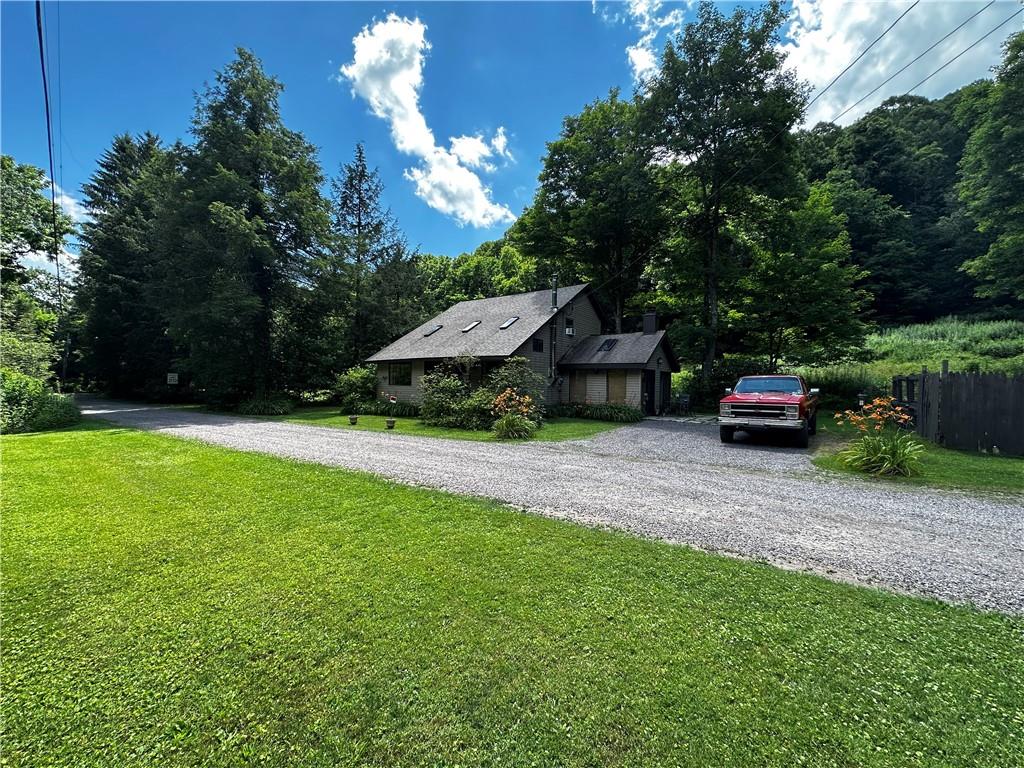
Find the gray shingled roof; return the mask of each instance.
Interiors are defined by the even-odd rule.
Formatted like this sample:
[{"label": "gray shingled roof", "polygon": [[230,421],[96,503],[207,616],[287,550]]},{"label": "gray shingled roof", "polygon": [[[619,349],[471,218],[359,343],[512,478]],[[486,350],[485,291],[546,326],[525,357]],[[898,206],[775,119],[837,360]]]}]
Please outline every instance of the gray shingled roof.
[{"label": "gray shingled roof", "polygon": [[[632,333],[598,335],[585,338],[562,357],[558,364],[561,368],[619,368],[642,367],[648,364],[665,337],[665,330],[650,334],[638,332]],[[674,371],[679,371],[679,365],[667,340],[663,347],[668,358],[668,367]],[[599,351],[603,343],[608,340],[615,340],[614,345],[606,351]]]},{"label": "gray shingled roof", "polygon": [[[483,358],[504,357],[511,355],[552,317],[549,289],[527,293],[460,302],[432,319],[406,334],[369,358],[367,362],[382,362],[419,359],[441,359],[467,355]],[[558,288],[558,308],[562,309],[585,290],[586,284]],[[499,327],[513,316],[518,320],[504,331]],[[475,321],[481,321],[479,325],[464,334],[461,330]],[[437,324],[442,328],[428,336],[423,335]]]}]

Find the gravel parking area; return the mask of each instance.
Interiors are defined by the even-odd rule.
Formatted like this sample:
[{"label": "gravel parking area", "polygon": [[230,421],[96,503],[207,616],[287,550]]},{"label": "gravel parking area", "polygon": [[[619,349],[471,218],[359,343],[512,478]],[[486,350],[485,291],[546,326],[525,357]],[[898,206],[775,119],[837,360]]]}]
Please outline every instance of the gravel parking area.
[{"label": "gravel parking area", "polygon": [[83,400],[85,413],[123,425],[244,450],[369,471],[398,481],[496,499],[533,512],[767,562],[789,569],[810,570],[829,578],[882,587],[1012,613],[1024,613],[1024,499],[888,486],[831,475],[812,467],[807,452],[754,440],[723,446],[713,425],[650,421],[609,432],[587,440],[562,443],[493,444],[345,430],[97,400]]}]

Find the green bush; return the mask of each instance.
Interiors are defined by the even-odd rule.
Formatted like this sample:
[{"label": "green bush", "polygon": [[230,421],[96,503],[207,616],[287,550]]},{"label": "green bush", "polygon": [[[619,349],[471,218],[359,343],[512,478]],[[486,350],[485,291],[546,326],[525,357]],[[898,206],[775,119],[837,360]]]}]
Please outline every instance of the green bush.
[{"label": "green bush", "polygon": [[241,401],[237,407],[237,411],[244,415],[285,415],[291,413],[294,404],[290,398],[282,394],[271,393],[263,396],[254,397]]},{"label": "green bush", "polygon": [[493,406],[496,395],[489,387],[480,387],[470,392],[464,399],[457,402],[454,413],[455,422],[452,426],[464,429],[485,431],[489,429],[494,421]]},{"label": "green bush", "polygon": [[67,426],[80,420],[80,412],[70,397],[51,392],[42,380],[8,369],[0,369],[0,433],[14,433],[39,431]]},{"label": "green bush", "polygon": [[890,389],[891,381],[890,377],[880,376],[865,365],[839,365],[816,369],[812,368],[796,369],[794,372],[804,377],[809,387],[820,389],[820,407],[827,410],[840,410],[858,407],[858,395],[866,395],[868,399],[883,395]]},{"label": "green bush", "polygon": [[499,394],[511,390],[521,398],[530,397],[531,408],[529,419],[539,424],[541,416],[539,406],[544,380],[530,368],[528,359],[518,357],[509,359],[490,374],[484,385],[475,387],[471,383],[471,371],[480,363],[472,358],[461,358],[447,361],[436,370],[421,378],[421,400],[420,417],[425,424],[442,427],[476,430],[490,430],[495,420],[495,400]]},{"label": "green bush", "polygon": [[838,458],[848,467],[876,475],[910,476],[920,472],[919,458],[925,447],[909,433],[896,430],[877,434],[864,434],[848,447],[838,454]]},{"label": "green bush", "polygon": [[624,404],[608,403],[601,404],[597,403],[567,403],[549,406],[547,410],[549,416],[553,417],[574,418],[579,418],[621,423],[634,423],[643,420],[643,412],[638,408]]},{"label": "green bush", "polygon": [[42,431],[64,427],[78,422],[81,418],[81,413],[71,396],[48,392],[39,409],[31,422],[31,431]]},{"label": "green bush", "polygon": [[728,356],[715,362],[708,385],[704,385],[699,368],[694,368],[690,385],[691,407],[695,409],[702,408],[717,411],[718,403],[723,396],[725,388],[732,388],[741,377],[747,375],[762,375],[771,373],[764,359],[742,356]]},{"label": "green bush", "polygon": [[537,423],[520,414],[509,412],[500,417],[493,423],[492,430],[498,439],[509,440],[523,440],[531,438],[538,428]]},{"label": "green bush", "polygon": [[[375,415],[391,417],[417,417],[420,413],[420,407],[413,403],[397,401],[393,402],[382,400],[372,400],[359,404],[353,413],[368,415]],[[350,415],[346,412],[341,415]]]},{"label": "green bush", "polygon": [[[543,402],[545,383],[544,378],[530,367],[530,361],[523,357],[511,357],[489,374],[487,381],[487,387],[495,393],[500,394],[511,388],[519,397],[529,397],[534,404],[539,404]],[[536,421],[540,415],[538,411],[529,417]]]},{"label": "green bush", "polygon": [[334,388],[334,397],[343,412],[356,413],[359,405],[376,399],[377,383],[377,377],[375,368],[368,366],[355,366],[337,376]]},{"label": "green bush", "polygon": [[324,406],[333,404],[336,399],[336,392],[332,389],[320,389],[298,392],[289,392],[288,394],[304,406]]},{"label": "green bush", "polygon": [[468,386],[462,379],[453,374],[437,371],[424,375],[421,379],[421,397],[420,416],[423,422],[429,425],[445,427],[458,427],[459,407],[468,396]]}]

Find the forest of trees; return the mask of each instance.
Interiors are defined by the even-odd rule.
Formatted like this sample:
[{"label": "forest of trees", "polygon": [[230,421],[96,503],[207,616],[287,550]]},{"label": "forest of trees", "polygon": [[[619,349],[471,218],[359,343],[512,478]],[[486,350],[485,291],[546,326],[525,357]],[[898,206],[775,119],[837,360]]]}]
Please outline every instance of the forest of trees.
[{"label": "forest of trees", "polygon": [[[313,145],[282,122],[278,101],[282,86],[244,49],[197,98],[189,142],[168,143],[151,134],[116,136],[83,191],[89,218],[77,235],[82,248],[75,283],[65,287],[61,328],[52,277],[23,267],[26,254],[54,250],[44,173],[3,158],[3,365],[56,373],[64,338],[70,339],[69,379],[119,396],[166,397],[166,373],[176,371],[196,395],[227,405],[244,397],[329,388],[337,374],[455,301],[543,288],[555,274],[563,284],[588,280],[606,311],[610,330],[632,330],[645,307],[656,306],[681,358],[699,369],[705,384],[726,357],[755,359],[768,370],[783,365],[822,365],[856,358],[870,326],[933,320],[946,315],[1021,316],[1024,299],[1024,32],[1011,37],[993,79],[973,83],[939,100],[894,96],[846,128],[827,123],[799,131],[810,94],[778,50],[785,14],[777,2],[727,15],[705,2],[694,21],[666,46],[658,74],[629,99],[615,91],[568,118],[548,146],[534,201],[501,238],[457,257],[419,253],[409,243],[385,203],[385,189],[361,145],[332,178],[326,178]],[[58,238],[71,233],[71,222],[60,216]]]}]

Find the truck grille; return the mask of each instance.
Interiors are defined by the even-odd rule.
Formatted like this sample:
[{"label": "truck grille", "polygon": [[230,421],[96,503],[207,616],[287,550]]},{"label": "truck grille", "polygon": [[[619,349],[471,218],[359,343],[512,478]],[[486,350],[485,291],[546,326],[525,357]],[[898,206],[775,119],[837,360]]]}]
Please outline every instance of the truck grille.
[{"label": "truck grille", "polygon": [[749,403],[739,404],[734,403],[730,412],[733,417],[777,418],[785,418],[785,405],[763,404]]}]

